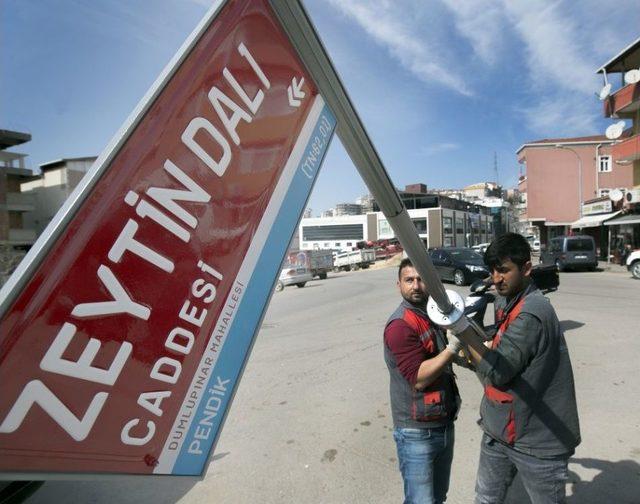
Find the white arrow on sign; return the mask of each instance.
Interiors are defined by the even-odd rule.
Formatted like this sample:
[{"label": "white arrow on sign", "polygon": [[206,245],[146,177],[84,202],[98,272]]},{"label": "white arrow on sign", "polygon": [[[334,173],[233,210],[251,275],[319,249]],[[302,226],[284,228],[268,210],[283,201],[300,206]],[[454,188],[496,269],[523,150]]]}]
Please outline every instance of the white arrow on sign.
[{"label": "white arrow on sign", "polygon": [[292,107],[299,107],[301,103],[301,99],[305,97],[305,92],[301,90],[304,83],[304,78],[302,77],[300,81],[297,81],[296,77],[293,77],[291,85],[287,88],[288,99],[289,103]]}]

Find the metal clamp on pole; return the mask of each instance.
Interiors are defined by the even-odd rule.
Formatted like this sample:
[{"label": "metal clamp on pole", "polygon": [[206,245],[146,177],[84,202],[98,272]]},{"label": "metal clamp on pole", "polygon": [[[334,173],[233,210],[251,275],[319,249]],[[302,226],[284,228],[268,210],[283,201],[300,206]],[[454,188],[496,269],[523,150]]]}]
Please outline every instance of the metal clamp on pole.
[{"label": "metal clamp on pole", "polygon": [[451,290],[446,290],[446,294],[453,308],[450,312],[446,313],[441,310],[439,305],[433,297],[430,297],[427,304],[427,312],[431,320],[441,327],[449,329],[457,335],[469,328],[469,321],[464,313],[465,303],[461,295],[455,291]]}]

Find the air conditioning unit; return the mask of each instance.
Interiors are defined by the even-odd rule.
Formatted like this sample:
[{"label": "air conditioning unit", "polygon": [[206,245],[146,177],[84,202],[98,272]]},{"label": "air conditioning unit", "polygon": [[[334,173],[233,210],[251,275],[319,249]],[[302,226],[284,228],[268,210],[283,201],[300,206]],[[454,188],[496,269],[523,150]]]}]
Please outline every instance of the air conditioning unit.
[{"label": "air conditioning unit", "polygon": [[630,190],[626,193],[626,194],[625,198],[628,203],[640,203],[640,188],[635,188]]}]

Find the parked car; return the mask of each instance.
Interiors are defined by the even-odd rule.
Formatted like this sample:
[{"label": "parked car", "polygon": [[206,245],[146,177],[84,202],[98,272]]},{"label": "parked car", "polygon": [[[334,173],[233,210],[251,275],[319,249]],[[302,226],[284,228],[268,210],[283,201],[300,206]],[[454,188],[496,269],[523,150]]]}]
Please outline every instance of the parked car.
[{"label": "parked car", "polygon": [[285,266],[281,271],[279,278],[275,286],[275,290],[279,292],[283,290],[285,286],[291,285],[295,285],[300,288],[304,287],[308,281],[312,280],[313,276],[311,272],[308,268],[289,264],[285,264]]},{"label": "parked car", "polygon": [[640,279],[640,248],[630,253],[626,260],[626,264],[627,268],[633,275],[636,279]]},{"label": "parked car", "polygon": [[524,238],[526,238],[530,246],[532,252],[540,252],[541,248],[541,244],[540,240],[533,235],[528,235]]},{"label": "parked car", "polygon": [[471,248],[475,251],[481,254],[485,254],[484,253],[488,247],[489,247],[490,243],[480,243],[480,244],[472,246]]},{"label": "parked car", "polygon": [[541,255],[541,264],[555,264],[560,272],[569,269],[586,269],[592,271],[596,270],[598,263],[595,244],[593,237],[586,235],[577,235],[573,236],[562,236],[551,239],[546,249]]},{"label": "parked car", "polygon": [[467,285],[478,279],[484,279],[490,275],[488,268],[485,264],[482,255],[475,251],[469,248],[438,248],[432,249],[429,253],[432,261],[442,280],[452,281],[457,285]]}]

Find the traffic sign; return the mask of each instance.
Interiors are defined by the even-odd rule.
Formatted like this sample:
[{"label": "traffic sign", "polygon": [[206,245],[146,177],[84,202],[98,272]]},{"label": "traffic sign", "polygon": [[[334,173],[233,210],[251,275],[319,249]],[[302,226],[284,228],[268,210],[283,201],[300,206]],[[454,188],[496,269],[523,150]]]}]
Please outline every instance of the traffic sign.
[{"label": "traffic sign", "polygon": [[155,84],[0,294],[0,350],[0,469],[7,478],[33,473],[203,474],[263,316],[277,274],[337,123],[266,0],[240,0],[217,3]]}]

